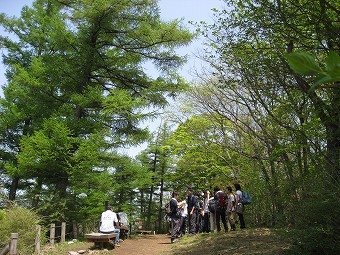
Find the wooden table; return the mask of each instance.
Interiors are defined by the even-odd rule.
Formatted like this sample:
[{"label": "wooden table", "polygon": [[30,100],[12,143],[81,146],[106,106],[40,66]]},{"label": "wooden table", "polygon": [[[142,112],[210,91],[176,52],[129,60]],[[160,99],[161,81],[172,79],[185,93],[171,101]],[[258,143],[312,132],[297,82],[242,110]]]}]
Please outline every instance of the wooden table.
[{"label": "wooden table", "polygon": [[110,243],[112,244],[110,241],[113,241],[113,244],[114,246],[114,240],[118,234],[116,233],[107,234],[101,233],[91,233],[89,234],[85,234],[85,238],[86,242],[94,242],[96,246],[99,245],[101,249],[103,248],[104,244]]}]

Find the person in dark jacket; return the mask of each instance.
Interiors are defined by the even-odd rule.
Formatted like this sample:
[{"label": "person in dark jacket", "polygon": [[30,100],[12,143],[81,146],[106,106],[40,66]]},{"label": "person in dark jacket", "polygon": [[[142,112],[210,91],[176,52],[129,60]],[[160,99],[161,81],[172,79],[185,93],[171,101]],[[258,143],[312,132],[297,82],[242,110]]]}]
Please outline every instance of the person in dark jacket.
[{"label": "person in dark jacket", "polygon": [[224,201],[227,202],[227,198],[225,193],[217,186],[214,189],[215,193],[216,209],[216,214],[215,212],[216,218],[216,223],[217,231],[219,232],[221,231],[221,227],[220,222],[221,220],[224,227],[225,232],[228,232],[228,226],[226,220],[226,215],[227,203],[223,204],[222,205],[220,201],[222,201],[220,197],[224,197]]},{"label": "person in dark jacket", "polygon": [[198,213],[198,202],[196,197],[194,196],[192,188],[188,188],[187,193],[188,193],[188,197],[187,201],[188,205],[188,213],[189,231],[189,235],[194,235],[197,233],[196,230],[196,224]]},{"label": "person in dark jacket", "polygon": [[177,237],[178,238],[181,236],[180,231],[180,216],[181,216],[179,208],[178,199],[179,195],[177,192],[173,192],[171,202],[170,200],[171,218],[171,243],[173,243],[177,241]]}]

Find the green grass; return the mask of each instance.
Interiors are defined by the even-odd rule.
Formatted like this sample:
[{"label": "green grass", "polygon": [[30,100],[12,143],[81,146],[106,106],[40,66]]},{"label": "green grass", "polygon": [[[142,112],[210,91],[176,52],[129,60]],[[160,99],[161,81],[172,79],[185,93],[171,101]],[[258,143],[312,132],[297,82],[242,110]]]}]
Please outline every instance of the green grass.
[{"label": "green grass", "polygon": [[226,233],[223,232],[207,234],[199,234],[193,237],[184,237],[179,242],[175,243],[171,253],[178,255],[199,255],[203,254],[208,255],[230,254],[237,255],[263,254],[270,255],[283,255],[291,246],[290,241],[277,234],[275,230],[260,228],[262,229],[249,229]]}]

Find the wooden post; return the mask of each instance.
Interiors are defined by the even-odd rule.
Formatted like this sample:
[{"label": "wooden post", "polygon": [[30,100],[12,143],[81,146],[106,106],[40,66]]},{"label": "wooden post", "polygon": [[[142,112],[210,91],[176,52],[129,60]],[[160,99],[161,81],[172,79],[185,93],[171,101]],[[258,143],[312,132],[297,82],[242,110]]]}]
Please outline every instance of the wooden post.
[{"label": "wooden post", "polygon": [[8,254],[8,253],[10,250],[10,245],[8,244],[1,252],[0,250],[0,255],[4,255]]},{"label": "wooden post", "polygon": [[9,252],[10,255],[16,255],[17,253],[17,247],[18,233],[11,233],[10,251]]},{"label": "wooden post", "polygon": [[74,239],[78,239],[78,228],[77,224],[75,220],[72,221],[73,229],[73,237]]},{"label": "wooden post", "polygon": [[50,226],[50,245],[53,246],[54,246],[55,234],[55,225],[53,222]]},{"label": "wooden post", "polygon": [[35,254],[39,255],[40,253],[40,247],[41,231],[41,227],[40,225],[36,225],[36,232],[35,247]]},{"label": "wooden post", "polygon": [[60,242],[62,242],[60,243],[65,242],[66,228],[66,222],[62,222],[61,227],[61,237]]}]

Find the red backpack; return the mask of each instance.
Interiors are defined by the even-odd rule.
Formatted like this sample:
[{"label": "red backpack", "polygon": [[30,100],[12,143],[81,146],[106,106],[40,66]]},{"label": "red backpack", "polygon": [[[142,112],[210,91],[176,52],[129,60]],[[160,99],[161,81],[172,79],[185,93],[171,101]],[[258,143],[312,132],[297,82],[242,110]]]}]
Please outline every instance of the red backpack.
[{"label": "red backpack", "polygon": [[217,193],[217,199],[218,197],[217,204],[217,208],[220,209],[226,209],[227,205],[227,196],[225,192],[219,191]]}]

